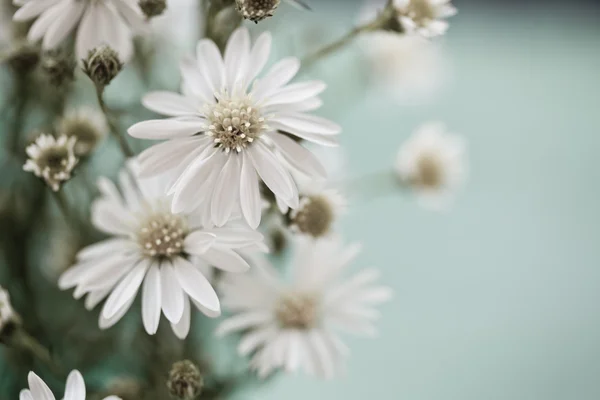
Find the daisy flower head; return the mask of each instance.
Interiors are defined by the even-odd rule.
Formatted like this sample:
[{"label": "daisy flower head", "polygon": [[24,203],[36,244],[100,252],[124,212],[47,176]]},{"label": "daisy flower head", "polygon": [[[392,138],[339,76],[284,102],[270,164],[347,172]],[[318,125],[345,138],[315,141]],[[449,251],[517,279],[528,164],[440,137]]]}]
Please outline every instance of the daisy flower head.
[{"label": "daisy flower head", "polygon": [[[55,397],[50,389],[42,379],[32,371],[28,375],[28,381],[29,389],[23,389],[20,393],[19,400],[55,400]],[[63,400],[86,400],[86,389],[84,380],[80,372],[76,370],[74,370],[68,375]],[[118,396],[108,396],[102,400],[121,400]]]},{"label": "daisy flower head", "polygon": [[294,248],[295,258],[292,262],[291,283],[286,283],[275,269],[264,260],[248,274],[238,276],[228,275],[221,286],[224,307],[235,314],[223,321],[216,332],[221,335],[237,332],[243,333],[237,349],[241,355],[252,355],[251,366],[262,377],[266,377],[275,370],[281,368],[289,372],[303,371],[309,374],[331,379],[343,365],[343,360],[348,354],[348,349],[338,336],[338,330],[361,335],[372,336],[377,333],[373,322],[380,316],[374,306],[390,300],[391,290],[375,283],[380,275],[376,270],[364,270],[346,280],[340,280],[339,275],[357,255],[360,250],[358,245],[343,247],[339,239],[335,237],[316,241],[297,237]]},{"label": "daisy flower head", "polygon": [[281,202],[293,209],[299,206],[298,188],[289,171],[296,169],[312,177],[322,177],[327,174],[315,156],[291,137],[297,138],[327,146],[337,146],[336,136],[341,130],[338,125],[309,113],[322,105],[318,95],[325,89],[325,84],[319,81],[288,84],[298,71],[300,64],[296,58],[287,58],[277,63],[260,79],[256,79],[266,63],[270,53],[271,35],[264,32],[251,48],[248,29],[240,28],[230,37],[223,58],[214,42],[202,39],[197,45],[197,60],[185,59],[180,67],[183,76],[182,93],[154,92],[144,96],[143,103],[147,109],[172,117],[167,119],[145,121],[132,126],[128,133],[137,138],[169,140],[144,151],[139,158],[142,175],[148,176],[170,172],[172,180],[168,193],[173,194],[172,212],[192,210],[202,205],[210,210],[212,222],[218,226],[225,224],[238,203],[244,218],[253,229],[260,224],[262,204],[259,187],[259,177]]},{"label": "daisy flower head", "polygon": [[77,255],[77,262],[59,278],[59,288],[64,289],[75,287],[74,297],[79,298],[87,293],[86,306],[89,310],[107,297],[100,315],[99,325],[103,329],[109,328],[121,319],[131,306],[141,287],[142,314],[144,327],[149,334],[156,334],[162,310],[178,338],[186,338],[190,325],[191,303],[210,318],[220,316],[220,301],[206,276],[209,265],[230,272],[243,272],[249,269],[249,265],[238,253],[263,250],[262,236],[239,221],[232,221],[226,226],[215,228],[203,225],[201,216],[193,213],[172,213],[171,208],[172,197],[165,194],[165,183],[159,178],[142,180],[138,177],[136,164],[129,164],[130,171],[122,171],[120,178],[120,190],[109,180],[101,177],[98,186],[102,195],[92,204],[91,219],[94,226],[112,237],[82,249]]},{"label": "daisy flower head", "polygon": [[129,60],[133,52],[133,37],[135,33],[144,30],[144,20],[135,0],[14,0],[14,4],[20,7],[12,18],[16,21],[26,21],[35,19],[28,33],[27,39],[32,42],[42,41],[42,49],[48,50],[57,48],[75,30],[75,54],[78,60],[82,60],[87,56],[89,51],[103,44],[107,45],[115,50],[123,61]]},{"label": "daisy flower head", "polygon": [[434,209],[442,209],[447,206],[457,188],[463,184],[467,176],[466,145],[464,139],[456,135],[448,133],[444,125],[438,122],[430,122],[420,127],[407,142],[402,145],[398,152],[395,167],[397,175],[401,182],[408,185],[415,190],[424,207]]},{"label": "daisy flower head", "polygon": [[61,135],[58,139],[51,135],[47,134],[40,134],[35,141],[26,148],[26,153],[29,157],[23,167],[25,171],[31,172],[38,177],[43,178],[48,186],[54,191],[58,191],[63,183],[67,181],[71,178],[71,174],[78,162],[74,149],[76,142],[76,138]]},{"label": "daisy flower head", "polygon": [[449,23],[443,19],[456,15],[457,9],[451,4],[451,0],[393,0],[393,4],[398,12],[398,20],[404,31],[408,33],[415,33],[427,38],[444,35],[448,29]]}]

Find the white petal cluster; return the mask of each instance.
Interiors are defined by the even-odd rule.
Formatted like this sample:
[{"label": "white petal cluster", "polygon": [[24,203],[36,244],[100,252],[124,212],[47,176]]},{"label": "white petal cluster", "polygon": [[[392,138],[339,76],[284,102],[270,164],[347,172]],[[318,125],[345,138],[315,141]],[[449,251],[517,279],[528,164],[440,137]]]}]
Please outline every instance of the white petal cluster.
[{"label": "white petal cluster", "polygon": [[54,49],[63,43],[72,32],[76,31],[75,40],[75,54],[78,60],[84,59],[89,51],[103,44],[107,45],[117,52],[121,60],[126,61],[133,55],[133,34],[144,29],[144,22],[143,17],[134,0],[14,0],[14,4],[20,7],[14,15],[13,20],[21,21],[35,20],[28,32],[28,41],[35,42],[42,40],[42,49]]},{"label": "white petal cluster", "polygon": [[263,33],[251,47],[248,29],[241,28],[233,33],[222,57],[216,45],[211,40],[201,40],[197,46],[197,59],[185,59],[181,66],[183,80],[182,93],[156,92],[148,94],[142,101],[147,108],[171,118],[145,121],[131,127],[128,132],[133,137],[166,141],[143,152],[139,158],[142,174],[146,177],[169,172],[172,178],[168,193],[173,194],[172,211],[179,212],[200,209],[219,227],[226,223],[238,205],[244,218],[253,229],[260,223],[262,205],[259,187],[260,179],[272,191],[280,202],[293,209],[299,206],[298,188],[289,171],[296,169],[311,177],[324,177],[325,171],[315,156],[289,136],[328,146],[337,146],[336,136],[341,130],[338,125],[309,113],[322,105],[319,96],[326,84],[316,81],[289,84],[301,66],[296,58],[286,58],[277,63],[260,79],[256,79],[264,68],[270,54],[271,38],[270,33]]},{"label": "white petal cluster", "polygon": [[451,0],[393,0],[395,8],[398,10],[398,19],[403,29],[408,33],[415,33],[428,38],[444,35],[447,30],[449,25],[445,18],[456,15],[457,9],[451,4]]},{"label": "white petal cluster", "polygon": [[337,237],[315,241],[298,238],[295,244],[294,251],[295,256],[291,263],[292,282],[287,282],[280,278],[280,273],[264,260],[260,260],[250,274],[227,277],[222,286],[224,307],[235,314],[223,322],[216,333],[223,335],[235,332],[243,332],[237,351],[244,356],[252,354],[251,365],[263,378],[280,368],[290,372],[302,370],[309,374],[331,379],[341,368],[349,350],[336,333],[342,331],[360,335],[373,336],[376,332],[374,322],[380,316],[374,306],[390,300],[391,289],[375,284],[380,274],[374,269],[363,270],[345,281],[338,277],[360,252],[360,246],[343,247]]},{"label": "white petal cluster", "polygon": [[132,164],[120,174],[120,191],[109,179],[101,178],[98,185],[101,195],[92,205],[92,222],[100,230],[112,237],[82,249],[77,256],[77,263],[60,277],[59,285],[63,290],[75,287],[74,296],[79,298],[87,294],[86,307],[90,310],[106,298],[99,320],[100,327],[106,329],[118,322],[130,308],[141,288],[143,325],[149,334],[156,333],[162,312],[169,321],[176,335],[181,338],[186,338],[190,327],[191,304],[210,317],[218,317],[221,312],[219,299],[207,276],[211,266],[230,272],[245,272],[250,268],[240,253],[263,250],[262,235],[252,230],[240,221],[231,221],[223,227],[215,227],[204,223],[200,215],[193,213],[171,213],[172,196],[165,195],[165,182],[158,178],[143,180],[138,178],[136,164]]},{"label": "white petal cluster", "polygon": [[[57,400],[45,382],[37,375],[33,372],[28,373],[28,389],[23,389],[20,393],[19,400]],[[63,400],[86,400],[86,388],[84,380],[80,372],[76,370],[74,370],[68,375]],[[118,396],[108,396],[102,400],[121,400]]]},{"label": "white petal cluster", "polygon": [[396,173],[402,182],[411,186],[416,192],[421,202],[425,207],[438,210],[447,206],[450,202],[454,193],[464,182],[467,174],[466,144],[463,138],[447,132],[444,124],[437,122],[430,122],[420,127],[401,147],[398,152],[396,162]]},{"label": "white petal cluster", "polygon": [[23,167],[24,170],[33,173],[37,176],[44,179],[47,185],[51,187],[53,191],[58,191],[63,183],[70,179],[72,171],[78,163],[78,159],[75,155],[74,149],[77,139],[74,137],[68,137],[62,134],[58,139],[51,135],[47,134],[41,134],[34,142],[26,148],[26,152],[29,157]]}]

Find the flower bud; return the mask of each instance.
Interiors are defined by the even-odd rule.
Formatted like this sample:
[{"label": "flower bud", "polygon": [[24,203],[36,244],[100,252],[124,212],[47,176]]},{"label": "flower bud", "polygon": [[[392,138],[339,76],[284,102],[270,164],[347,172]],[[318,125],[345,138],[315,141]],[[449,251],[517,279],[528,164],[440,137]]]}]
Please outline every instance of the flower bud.
[{"label": "flower bud", "polygon": [[203,385],[203,378],[198,367],[188,359],[174,363],[169,374],[167,385],[170,395],[177,400],[194,400],[200,395]]},{"label": "flower bud", "polygon": [[163,14],[167,7],[167,3],[166,0],[139,0],[138,4],[144,15],[149,19]]},{"label": "flower bud", "polygon": [[273,16],[275,11],[278,7],[280,3],[280,0],[236,0],[236,7],[242,17],[253,22],[257,23],[265,18]]},{"label": "flower bud", "polygon": [[123,67],[123,63],[120,61],[118,53],[107,45],[102,45],[89,51],[87,58],[83,60],[83,70],[94,83],[99,87],[105,87],[116,77]]}]

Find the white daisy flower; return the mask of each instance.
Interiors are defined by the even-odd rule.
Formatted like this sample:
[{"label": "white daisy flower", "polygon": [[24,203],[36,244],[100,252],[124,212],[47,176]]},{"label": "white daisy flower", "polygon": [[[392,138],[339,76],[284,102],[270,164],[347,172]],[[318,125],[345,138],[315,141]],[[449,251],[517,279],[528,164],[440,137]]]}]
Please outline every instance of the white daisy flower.
[{"label": "white daisy flower", "polygon": [[456,15],[457,9],[451,4],[451,0],[393,0],[394,5],[399,14],[398,19],[403,29],[408,33],[416,33],[422,36],[429,38],[446,34],[449,24],[443,19]]},{"label": "white daisy flower", "polygon": [[75,155],[74,148],[76,141],[76,137],[68,137],[62,134],[57,140],[54,136],[47,134],[40,134],[35,141],[26,148],[26,153],[29,157],[23,167],[24,170],[33,173],[38,177],[43,178],[48,186],[54,191],[58,191],[63,183],[70,179],[72,171],[78,163],[78,159]]},{"label": "white daisy flower", "polygon": [[251,273],[238,276],[228,275],[223,282],[222,291],[223,306],[236,314],[222,322],[217,331],[218,336],[240,331],[242,335],[237,351],[242,355],[253,354],[250,365],[264,378],[279,367],[291,372],[302,370],[309,374],[327,378],[333,377],[340,368],[348,350],[336,333],[337,329],[351,333],[370,336],[377,333],[373,322],[380,316],[374,306],[390,299],[391,289],[373,284],[380,276],[376,270],[365,270],[344,281],[338,279],[339,275],[360,251],[360,246],[355,245],[343,248],[340,241],[334,238],[315,241],[298,238],[294,249],[296,256],[292,263],[292,283],[286,284],[278,276],[278,272],[264,260],[261,266],[257,265]]},{"label": "white daisy flower", "polygon": [[202,225],[200,215],[192,213],[171,213],[171,197],[166,195],[164,183],[161,179],[134,180],[126,171],[122,171],[120,178],[121,194],[113,183],[104,177],[99,180],[100,197],[92,205],[92,222],[97,228],[113,237],[82,249],[77,256],[77,263],[60,277],[58,286],[62,289],[75,288],[74,297],[79,298],[87,293],[86,308],[91,309],[108,296],[101,313],[99,323],[102,330],[111,327],[128,311],[142,285],[142,313],[144,327],[149,334],[156,334],[162,311],[171,324],[176,336],[186,338],[190,325],[190,301],[201,311],[209,317],[220,316],[220,305],[218,297],[202,269],[206,270],[209,265],[230,272],[245,272],[250,266],[240,255],[241,251],[249,252],[263,249],[262,236],[242,223],[231,222],[222,228],[213,228]]},{"label": "white daisy flower", "polygon": [[262,205],[259,188],[259,177],[282,202],[292,208],[297,208],[299,203],[297,187],[289,171],[293,167],[312,177],[323,177],[325,170],[314,155],[283,132],[308,141],[328,146],[338,145],[335,135],[341,131],[339,125],[308,113],[322,105],[318,96],[326,87],[321,81],[288,84],[299,70],[299,60],[289,57],[277,63],[260,79],[255,79],[267,62],[271,45],[271,34],[263,33],[251,49],[249,31],[243,27],[234,32],[227,45],[223,59],[215,44],[209,40],[201,40],[197,47],[197,60],[187,59],[181,65],[183,78],[182,93],[156,92],[144,96],[143,103],[150,110],[173,117],[168,119],[144,121],[129,128],[129,135],[137,138],[170,140],[144,151],[139,158],[143,175],[148,176],[170,171],[174,178],[168,193],[173,193],[172,212],[192,210],[200,206],[208,208],[214,225],[220,226],[227,222],[238,201],[245,219],[253,229],[259,225]]},{"label": "white daisy flower", "polygon": [[402,182],[411,186],[417,193],[423,205],[428,208],[439,209],[443,208],[449,203],[455,190],[464,183],[467,174],[466,145],[461,137],[448,133],[442,123],[433,122],[421,126],[407,142],[402,145],[398,153],[395,167],[397,175]]},{"label": "white daisy flower", "polygon": [[14,0],[14,4],[21,7],[14,15],[13,20],[18,21],[26,21],[36,18],[28,33],[28,41],[36,42],[42,39],[42,48],[46,50],[58,47],[73,31],[77,30],[75,38],[75,54],[78,60],[85,59],[89,51],[103,44],[107,45],[115,50],[123,61],[127,61],[133,53],[133,33],[144,29],[144,20],[135,0]]},{"label": "white daisy flower", "polygon": [[[23,389],[20,393],[19,400],[55,400],[55,397],[50,389],[42,379],[33,372],[28,373],[28,381],[29,389]],[[63,400],[86,400],[86,389],[84,380],[80,372],[76,370],[74,370],[68,375]],[[118,396],[108,396],[102,400],[121,400]]]}]

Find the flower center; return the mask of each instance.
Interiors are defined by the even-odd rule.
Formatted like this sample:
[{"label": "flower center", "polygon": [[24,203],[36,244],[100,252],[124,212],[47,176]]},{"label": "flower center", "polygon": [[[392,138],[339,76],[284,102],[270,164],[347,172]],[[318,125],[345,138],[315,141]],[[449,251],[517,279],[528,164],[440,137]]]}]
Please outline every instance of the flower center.
[{"label": "flower center", "polygon": [[63,147],[52,147],[46,149],[40,156],[38,163],[42,168],[46,168],[53,172],[60,171],[64,170],[69,163],[69,152],[67,148]]},{"label": "flower center", "polygon": [[318,318],[318,307],[317,300],[314,295],[306,293],[290,293],[283,296],[279,301],[276,307],[275,312],[276,318],[283,328],[294,329],[300,329],[304,330],[312,328],[316,325]]},{"label": "flower center", "polygon": [[261,135],[266,128],[265,118],[261,115],[260,110],[256,108],[251,100],[248,96],[232,97],[225,92],[217,96],[218,100],[216,104],[211,107],[208,113],[210,124],[207,134],[212,137],[216,146],[222,148],[227,154],[231,151],[235,151],[239,153]]},{"label": "flower center", "polygon": [[438,157],[432,154],[424,154],[417,160],[417,171],[414,178],[412,180],[415,185],[431,188],[439,188],[443,183],[444,176],[442,164]]},{"label": "flower center", "polygon": [[175,215],[167,211],[152,213],[142,223],[137,234],[137,239],[140,246],[145,254],[152,257],[172,257],[181,254],[184,248],[184,240],[188,232],[187,224],[181,216]]},{"label": "flower center", "polygon": [[410,0],[410,1],[407,7],[407,15],[416,23],[420,25],[424,23],[435,19],[436,18],[434,6],[431,4],[431,0]]},{"label": "flower center", "polygon": [[299,209],[291,212],[292,223],[297,227],[300,232],[308,234],[314,237],[320,237],[326,234],[329,230],[334,219],[334,213],[330,203],[325,197],[318,196],[301,197]]}]

